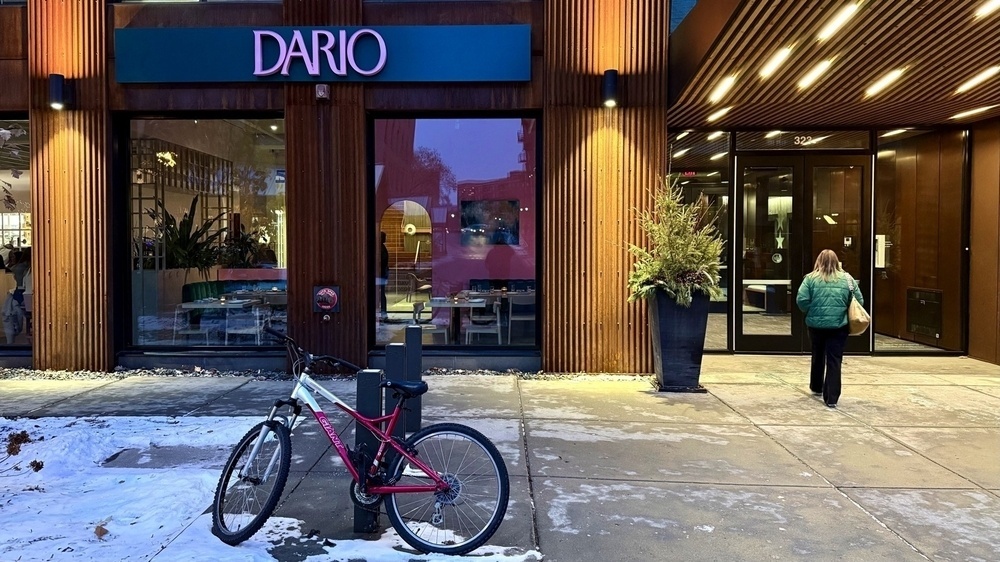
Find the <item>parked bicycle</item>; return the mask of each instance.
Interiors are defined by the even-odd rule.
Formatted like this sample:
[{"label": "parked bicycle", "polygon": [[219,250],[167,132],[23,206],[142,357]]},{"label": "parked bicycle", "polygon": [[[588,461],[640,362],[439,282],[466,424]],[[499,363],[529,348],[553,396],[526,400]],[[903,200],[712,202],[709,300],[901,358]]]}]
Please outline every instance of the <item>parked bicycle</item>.
[{"label": "parked bicycle", "polygon": [[[319,362],[360,371],[357,366],[332,356],[316,356],[304,350],[287,336],[266,326],[264,331],[285,342],[296,382],[289,398],[276,400],[265,420],[251,429],[240,441],[226,463],[216,491],[212,508],[213,534],[229,545],[236,545],[248,539],[261,528],[277,506],[287,479],[291,461],[291,435],[304,405],[308,407],[326,433],[352,477],[349,493],[354,505],[379,513],[382,502],[393,528],[407,544],[424,553],[465,554],[484,544],[499,527],[509,504],[509,481],[506,466],[498,450],[483,434],[469,427],[453,423],[435,424],[422,429],[403,439],[391,436],[407,399],[424,394],[428,389],[426,382],[384,380],[379,384],[398,401],[391,414],[370,418],[358,413],[311,377],[312,367]],[[349,448],[339,436],[313,394],[327,399],[376,437],[379,447],[372,453],[364,447]]]}]

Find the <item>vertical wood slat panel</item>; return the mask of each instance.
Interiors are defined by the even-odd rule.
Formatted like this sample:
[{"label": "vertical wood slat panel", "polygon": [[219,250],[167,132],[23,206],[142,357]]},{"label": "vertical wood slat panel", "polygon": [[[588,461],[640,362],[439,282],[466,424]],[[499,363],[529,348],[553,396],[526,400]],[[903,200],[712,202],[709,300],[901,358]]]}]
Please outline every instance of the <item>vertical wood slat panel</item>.
[{"label": "vertical wood slat panel", "polygon": [[[649,206],[649,190],[666,170],[666,80],[669,3],[652,0],[569,0],[547,7],[545,48],[544,210],[543,289],[544,293],[543,364],[548,371],[652,372],[652,356],[644,303],[628,304],[626,281],[632,263],[627,246],[642,240],[634,219],[635,211]],[[620,77],[619,107],[611,110],[600,106],[601,75],[608,68],[618,68]]]},{"label": "vertical wood slat panel", "polygon": [[942,289],[942,330],[939,345],[947,349],[962,349],[966,330],[962,313],[964,300],[966,296],[961,275],[963,258],[967,253],[962,244],[962,229],[967,228],[963,221],[963,184],[960,180],[964,174],[964,133],[960,131],[940,132],[940,174],[938,203],[940,207],[938,215],[937,266],[938,288]]},{"label": "vertical wood slat panel", "polygon": [[[331,86],[331,100],[316,100],[314,84],[286,84],[285,89],[286,111],[287,182],[289,327],[290,335],[314,352],[338,355],[363,365],[369,345],[367,327],[368,311],[366,277],[368,270],[366,192],[364,188],[365,168],[365,128],[363,86],[343,84]],[[284,3],[284,25],[359,25],[361,21],[361,0],[334,2],[309,1]],[[331,314],[329,323],[312,309],[312,292],[315,285],[340,285],[340,312]]]},{"label": "vertical wood slat panel", "polygon": [[[109,296],[110,286],[109,176],[106,165],[109,160],[105,3],[101,0],[61,2],[39,0],[28,5],[28,52],[30,124],[32,138],[31,197],[33,216],[50,218],[32,223],[33,314],[35,323],[33,361],[35,368],[109,370],[114,367]],[[48,108],[48,74],[62,74],[75,85],[75,103],[65,111],[57,112]]]},{"label": "vertical wood slat panel", "polygon": [[1000,127],[996,121],[973,130],[972,143],[972,158],[970,238],[969,329],[968,353],[972,357],[995,363],[1000,362],[1000,303],[998,297],[998,286],[1000,282],[1000,230],[997,219],[1000,214],[1000,194],[996,187],[1000,181]]}]

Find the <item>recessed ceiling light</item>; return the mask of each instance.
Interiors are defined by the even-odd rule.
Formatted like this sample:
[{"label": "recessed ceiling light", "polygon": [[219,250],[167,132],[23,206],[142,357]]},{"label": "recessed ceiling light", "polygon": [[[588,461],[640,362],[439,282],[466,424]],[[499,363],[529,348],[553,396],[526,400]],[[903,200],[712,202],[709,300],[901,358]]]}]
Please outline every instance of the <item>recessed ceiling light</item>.
[{"label": "recessed ceiling light", "polygon": [[902,76],[906,69],[905,67],[891,71],[869,86],[865,92],[865,97],[872,97],[883,91],[895,82]]},{"label": "recessed ceiling light", "polygon": [[765,79],[771,76],[785,61],[790,55],[793,47],[786,47],[776,52],[762,68],[759,73],[760,77]]},{"label": "recessed ceiling light", "polygon": [[778,136],[782,133],[782,131],[776,130],[777,131],[772,131],[766,134],[765,138],[769,139]]},{"label": "recessed ceiling light", "polygon": [[889,131],[881,135],[881,138],[884,138],[893,136],[898,135],[904,133],[908,131],[908,129],[899,129],[895,130]]},{"label": "recessed ceiling light", "polygon": [[272,124],[270,127],[270,128],[272,131],[276,131],[278,130],[278,126],[276,124]]},{"label": "recessed ceiling light", "polygon": [[721,118],[727,114],[732,108],[732,105],[718,110],[707,117],[707,122],[713,122]]},{"label": "recessed ceiling light", "polygon": [[840,10],[820,31],[817,36],[818,41],[824,41],[834,35],[856,12],[859,6],[858,3],[850,3]]},{"label": "recessed ceiling light", "polygon": [[1000,6],[1000,0],[989,0],[979,7],[975,13],[975,17],[978,18],[984,17],[992,13],[997,10]]},{"label": "recessed ceiling light", "polygon": [[959,120],[982,113],[986,112],[997,107],[997,105],[990,105],[959,113],[951,117],[951,119]]},{"label": "recessed ceiling light", "polygon": [[714,140],[726,134],[722,131],[718,131],[712,133],[707,136],[707,140],[710,141]]},{"label": "recessed ceiling light", "polygon": [[993,66],[979,73],[959,86],[956,90],[955,94],[960,94],[972,89],[987,80],[1000,73],[1000,66]]},{"label": "recessed ceiling light", "polygon": [[689,131],[685,131],[681,133],[676,137],[676,140],[678,140],[682,139],[690,134],[690,132]]},{"label": "recessed ceiling light", "polygon": [[720,159],[724,157],[729,153],[727,152],[723,152],[714,155],[710,157],[710,160],[716,160]]},{"label": "recessed ceiling light", "polygon": [[683,156],[691,150],[690,148],[686,148],[676,151],[673,155],[674,158],[679,158]]},{"label": "recessed ceiling light", "polygon": [[722,100],[735,83],[737,75],[733,74],[722,79],[717,85],[710,95],[709,100],[710,103],[716,103]]},{"label": "recessed ceiling light", "polygon": [[798,85],[799,89],[806,89],[812,85],[829,69],[833,62],[833,59],[829,59],[820,62],[799,80]]}]

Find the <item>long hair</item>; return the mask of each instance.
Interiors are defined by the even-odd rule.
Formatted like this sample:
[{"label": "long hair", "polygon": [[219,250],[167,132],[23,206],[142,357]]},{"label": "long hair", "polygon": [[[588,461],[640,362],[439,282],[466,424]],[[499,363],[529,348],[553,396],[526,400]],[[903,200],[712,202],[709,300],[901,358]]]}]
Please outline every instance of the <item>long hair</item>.
[{"label": "long hair", "polygon": [[839,260],[835,252],[829,249],[824,249],[819,254],[815,262],[814,269],[811,273],[814,277],[820,277],[823,281],[828,282],[835,278],[839,277],[842,270],[840,264]]}]

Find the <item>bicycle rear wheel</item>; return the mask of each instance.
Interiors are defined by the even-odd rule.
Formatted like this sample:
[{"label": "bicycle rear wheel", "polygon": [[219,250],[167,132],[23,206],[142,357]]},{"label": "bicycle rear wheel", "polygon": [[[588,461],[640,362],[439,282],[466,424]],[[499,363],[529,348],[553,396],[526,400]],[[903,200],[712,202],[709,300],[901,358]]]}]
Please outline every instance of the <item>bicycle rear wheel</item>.
[{"label": "bicycle rear wheel", "polygon": [[[509,482],[505,463],[494,445],[478,431],[463,425],[447,423],[429,426],[410,437],[405,443],[417,451],[417,457],[452,486],[448,492],[398,493],[388,495],[385,500],[387,514],[393,527],[405,542],[421,552],[460,555],[471,551],[485,543],[499,527],[508,506]],[[399,477],[398,485],[426,485],[434,483],[426,474],[400,455],[391,466],[390,473]]]},{"label": "bicycle rear wheel", "polygon": [[[215,494],[212,510],[213,522],[212,533],[226,544],[235,545],[247,540],[262,527],[277,505],[288,477],[291,458],[290,431],[283,425],[275,421],[272,428],[263,422],[253,428],[242,438],[226,463]],[[262,432],[266,435],[257,456],[251,457],[252,450]]]}]

